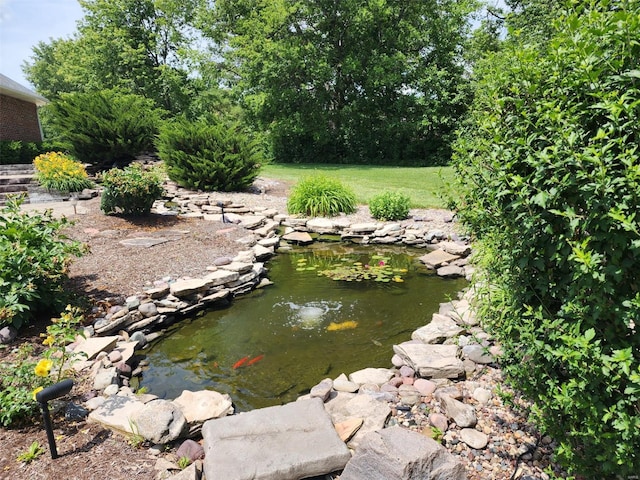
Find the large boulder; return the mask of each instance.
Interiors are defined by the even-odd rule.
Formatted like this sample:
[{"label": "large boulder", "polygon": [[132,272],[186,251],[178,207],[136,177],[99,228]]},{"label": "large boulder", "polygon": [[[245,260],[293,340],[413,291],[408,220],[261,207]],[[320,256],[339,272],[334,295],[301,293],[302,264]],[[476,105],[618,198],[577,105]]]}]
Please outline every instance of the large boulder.
[{"label": "large boulder", "polygon": [[148,440],[157,444],[162,444],[170,442],[186,434],[187,430],[187,422],[180,408],[170,401],[159,399],[145,404],[143,408],[135,412],[131,417],[131,423],[137,431],[136,433]]}]

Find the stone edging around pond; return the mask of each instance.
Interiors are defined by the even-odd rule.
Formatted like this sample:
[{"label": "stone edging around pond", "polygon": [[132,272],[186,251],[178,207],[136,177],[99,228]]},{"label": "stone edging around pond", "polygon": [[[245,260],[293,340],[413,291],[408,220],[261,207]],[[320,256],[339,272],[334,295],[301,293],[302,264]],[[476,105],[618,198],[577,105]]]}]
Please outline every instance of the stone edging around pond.
[{"label": "stone edging around pond", "polygon": [[[97,338],[89,338],[75,347],[76,351],[83,351],[93,358],[75,364],[78,370],[91,369],[94,379],[94,388],[104,394],[87,402],[91,419],[127,434],[135,433],[154,443],[165,443],[196,433],[208,419],[224,417],[233,413],[231,398],[213,391],[187,392],[174,401],[158,400],[152,395],[135,395],[128,386],[130,378],[142,372],[141,365],[130,365],[135,352],[160,335],[157,331],[180,319],[270,283],[265,276],[264,262],[289,243],[307,244],[324,235],[338,235],[345,241],[371,245],[396,243],[431,249],[420,260],[443,276],[471,276],[472,268],[466,262],[471,249],[466,241],[457,239],[442,231],[431,230],[417,222],[379,222],[351,224],[339,220],[288,217],[273,210],[258,208],[251,209],[229,202],[212,205],[209,196],[203,194],[173,199],[185,216],[200,217],[205,221],[223,221],[223,207],[225,220],[240,224],[253,233],[240,241],[248,247],[233,258],[219,258],[205,277],[157,281],[153,287],[98,315],[93,326]],[[443,432],[445,444],[451,449],[462,441],[475,450],[485,448],[489,440],[487,433],[473,428],[477,422],[474,403],[481,406],[490,401],[491,391],[483,388],[453,383],[493,362],[500,350],[480,327],[470,307],[468,291],[461,299],[443,304],[430,323],[414,331],[411,340],[395,346],[391,362],[395,368],[370,368],[322,381],[310,391],[309,397],[320,397],[338,430],[351,448],[355,449],[366,434],[384,428],[396,403],[394,418],[401,418],[404,412],[414,410],[419,403],[432,407],[428,422]],[[358,412],[348,410],[357,393],[358,398]],[[156,204],[159,213],[168,213],[161,204]],[[167,424],[160,422],[160,417],[169,419]],[[275,232],[284,227],[281,237]],[[362,393],[369,401],[362,403]]]}]

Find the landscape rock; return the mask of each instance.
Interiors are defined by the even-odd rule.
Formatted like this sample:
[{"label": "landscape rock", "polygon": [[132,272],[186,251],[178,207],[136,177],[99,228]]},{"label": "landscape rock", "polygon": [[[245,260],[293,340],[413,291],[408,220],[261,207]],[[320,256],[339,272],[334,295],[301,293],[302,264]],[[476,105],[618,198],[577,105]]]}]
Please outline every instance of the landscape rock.
[{"label": "landscape rock", "polygon": [[192,462],[204,458],[204,448],[197,442],[190,439],[186,439],[180,446],[176,451],[176,455],[179,459],[184,457],[188,458]]},{"label": "landscape rock", "polygon": [[117,372],[115,367],[109,367],[111,368],[102,369],[94,376],[93,385],[94,390],[104,390],[108,386],[115,382],[117,378]]},{"label": "landscape rock", "polygon": [[394,351],[423,378],[458,378],[464,374],[464,367],[462,361],[457,357],[458,347],[455,345],[434,345],[414,343],[404,343],[402,344],[393,346]]},{"label": "landscape rock", "polygon": [[477,422],[477,419],[474,407],[463,403],[445,394],[440,394],[436,393],[436,398],[442,403],[446,415],[455,422],[458,426],[462,428],[475,426]]},{"label": "landscape rock", "polygon": [[467,346],[462,347],[462,356],[476,363],[483,364],[489,364],[495,362],[495,360],[492,355],[487,351],[489,350],[481,345],[476,344],[466,345]]},{"label": "landscape rock", "polygon": [[131,397],[115,395],[106,399],[100,406],[90,413],[88,419],[92,422],[98,423],[119,433],[124,434],[138,433],[134,431],[135,427],[130,419],[145,406],[137,399]]},{"label": "landscape rock", "polygon": [[150,441],[163,444],[175,440],[185,434],[187,430],[187,422],[180,408],[172,402],[165,400],[158,399],[145,404],[141,409],[136,411],[131,417],[131,422],[137,429],[137,433]]},{"label": "landscape rock", "polygon": [[355,448],[366,433],[384,428],[386,422],[391,413],[391,409],[385,401],[378,400],[371,395],[361,394],[356,395],[342,392],[334,392],[325,404],[325,408],[330,415],[334,424],[342,422],[355,417],[364,419],[363,425],[360,429],[348,443],[349,448]]},{"label": "landscape rock", "polygon": [[209,390],[205,390],[194,392],[188,390],[184,390],[179,397],[173,401],[181,410],[188,424],[202,423],[208,420],[221,417],[232,414],[234,410],[230,396],[227,394],[221,394],[217,392]]},{"label": "landscape rock", "polygon": [[387,382],[394,374],[392,370],[383,368],[367,368],[351,373],[348,377],[350,381],[359,385],[368,384],[372,384],[381,385]]},{"label": "landscape rock", "polygon": [[418,329],[413,332],[411,338],[415,340],[419,340],[424,343],[429,344],[437,344],[442,343],[449,338],[455,337],[465,330],[452,319],[446,315],[434,314],[430,323]]},{"label": "landscape rock", "polygon": [[485,434],[475,429],[471,428],[462,428],[460,432],[460,439],[470,447],[476,449],[482,449],[487,446],[489,437]]},{"label": "landscape rock", "polygon": [[18,331],[12,326],[4,326],[0,331],[0,344],[6,344],[10,343],[17,337]]},{"label": "landscape rock", "polygon": [[205,278],[210,284],[213,287],[226,284],[235,281],[240,277],[239,273],[235,271],[230,271],[225,269],[221,269],[210,273],[205,276]]},{"label": "landscape rock", "polygon": [[319,383],[310,389],[310,394],[309,394],[311,398],[320,398],[324,402],[329,396],[332,390],[333,386],[333,381],[328,378],[323,380]]},{"label": "landscape rock", "polygon": [[360,428],[364,422],[364,418],[351,418],[335,424],[334,426],[341,440],[346,443],[350,440],[353,436]]},{"label": "landscape rock", "polygon": [[308,233],[304,232],[293,231],[282,236],[283,240],[290,242],[304,245],[305,244],[313,243],[313,239]]},{"label": "landscape rock", "polygon": [[189,296],[195,293],[201,292],[206,290],[213,284],[207,279],[188,279],[186,280],[179,280],[174,283],[170,284],[170,293],[176,297],[181,298]]},{"label": "landscape rock", "polygon": [[85,339],[74,348],[74,353],[82,355],[82,359],[91,360],[97,356],[97,354],[103,351],[107,352],[111,351],[118,341],[118,336],[107,336],[103,337],[91,337]]},{"label": "landscape rock", "polygon": [[359,385],[349,380],[343,372],[340,376],[333,380],[333,388],[337,391],[353,393],[358,391]]},{"label": "landscape rock", "polygon": [[441,267],[444,263],[449,263],[459,258],[459,256],[450,254],[442,250],[438,249],[420,257],[419,260],[423,263],[429,268],[434,269]]},{"label": "landscape rock", "polygon": [[462,277],[465,275],[465,271],[462,267],[455,265],[449,265],[447,266],[439,267],[437,270],[437,275],[441,277],[450,278]]},{"label": "landscape rock", "polygon": [[340,439],[320,399],[315,398],[273,407],[254,410],[241,414],[208,421],[203,426],[202,430],[205,446],[204,474],[207,479],[241,480],[294,480],[326,474],[343,469],[351,456],[346,446]]},{"label": "landscape rock", "polygon": [[424,479],[437,480],[465,480],[466,476],[464,466],[442,446],[433,440],[421,434],[397,426],[370,433],[364,437],[360,445],[340,476],[340,480],[420,480]]}]

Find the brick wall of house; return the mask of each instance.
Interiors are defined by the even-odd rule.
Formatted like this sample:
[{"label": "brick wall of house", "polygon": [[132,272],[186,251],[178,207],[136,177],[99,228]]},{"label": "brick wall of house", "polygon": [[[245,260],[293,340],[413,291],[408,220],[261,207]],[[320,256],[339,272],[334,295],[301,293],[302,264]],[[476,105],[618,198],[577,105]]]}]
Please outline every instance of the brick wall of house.
[{"label": "brick wall of house", "polygon": [[4,95],[0,95],[0,140],[19,140],[33,142],[38,142],[42,141],[40,127],[37,115],[37,108],[35,104],[25,101]]}]

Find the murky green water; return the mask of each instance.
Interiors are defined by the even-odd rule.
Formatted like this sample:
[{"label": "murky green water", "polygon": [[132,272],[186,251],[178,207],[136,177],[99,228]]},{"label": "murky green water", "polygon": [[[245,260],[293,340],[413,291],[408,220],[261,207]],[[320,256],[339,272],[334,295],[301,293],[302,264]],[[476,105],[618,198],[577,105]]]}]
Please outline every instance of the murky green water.
[{"label": "murky green water", "polygon": [[[312,248],[294,250],[293,254],[280,254],[268,263],[269,277],[276,284],[234,300],[231,306],[179,324],[172,333],[154,344],[148,352],[149,368],[145,370],[141,384],[155,394],[165,398],[175,398],[185,389],[193,390],[210,389],[229,394],[239,411],[285,403],[305,393],[320,380],[368,367],[389,367],[393,344],[408,340],[413,330],[429,322],[440,303],[454,297],[467,283],[463,280],[442,280],[424,268],[416,259],[425,252],[391,247],[362,247],[339,244],[317,244]],[[319,271],[337,264],[355,267],[359,271],[379,268],[380,262],[396,270],[386,283],[371,281],[338,281],[318,275]],[[401,277],[402,283],[393,281],[394,276]],[[375,254],[383,255],[384,259],[371,256]],[[234,368],[246,356],[244,363]]]}]

